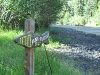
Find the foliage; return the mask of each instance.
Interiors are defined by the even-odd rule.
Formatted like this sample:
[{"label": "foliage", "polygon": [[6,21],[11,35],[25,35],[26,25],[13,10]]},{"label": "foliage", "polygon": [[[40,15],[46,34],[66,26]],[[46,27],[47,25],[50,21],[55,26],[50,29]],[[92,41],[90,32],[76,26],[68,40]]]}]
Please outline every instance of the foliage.
[{"label": "foliage", "polygon": [[[98,11],[100,7],[100,0],[66,0],[64,3],[64,7],[62,8],[66,9],[64,11],[66,10],[66,13],[64,13],[68,16],[67,17],[63,17],[63,18],[62,22],[66,24],[71,23],[69,24],[74,24],[78,25],[76,24],[81,25],[90,24],[94,23],[96,25],[100,25],[99,21],[98,23],[99,16],[99,12]],[[63,21],[65,20],[68,22]],[[94,20],[95,19],[97,20]]]},{"label": "foliage", "polygon": [[6,28],[15,29],[23,28],[24,23],[25,19],[30,18],[35,19],[36,23],[36,27],[38,28],[49,27],[50,24],[57,22],[57,23],[66,24],[74,24],[79,25],[92,24],[92,23],[96,25],[100,25],[99,19],[100,19],[99,17],[100,13],[99,14],[100,10],[100,0],[0,0],[0,23],[1,27],[5,28],[6,30]]},{"label": "foliage", "polygon": [[55,22],[56,21],[58,17],[57,15],[61,10],[63,5],[63,1],[61,0],[10,0],[4,1],[6,0],[0,0],[0,7],[1,13],[0,11],[1,24],[2,26],[8,28],[8,27],[11,28],[17,28],[21,27],[22,29],[24,22],[24,21],[26,18],[30,18],[30,17],[34,19],[35,19],[36,22],[38,26],[43,27],[48,27],[51,22]]},{"label": "foliage", "polygon": [[85,18],[81,16],[74,16],[70,18],[69,19],[69,24],[80,25],[85,25],[86,23]]}]

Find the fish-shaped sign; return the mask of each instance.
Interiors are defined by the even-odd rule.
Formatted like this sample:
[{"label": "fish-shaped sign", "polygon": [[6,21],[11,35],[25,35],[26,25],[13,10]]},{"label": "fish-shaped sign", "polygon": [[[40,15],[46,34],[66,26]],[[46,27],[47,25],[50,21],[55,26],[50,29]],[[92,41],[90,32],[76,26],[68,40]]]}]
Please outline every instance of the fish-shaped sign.
[{"label": "fish-shaped sign", "polygon": [[42,35],[31,33],[33,32],[27,33],[25,34],[20,36],[15,39],[15,42],[25,47],[29,47],[30,48],[38,45],[44,43],[44,44],[48,44],[49,32],[47,30],[45,33],[41,34]]}]

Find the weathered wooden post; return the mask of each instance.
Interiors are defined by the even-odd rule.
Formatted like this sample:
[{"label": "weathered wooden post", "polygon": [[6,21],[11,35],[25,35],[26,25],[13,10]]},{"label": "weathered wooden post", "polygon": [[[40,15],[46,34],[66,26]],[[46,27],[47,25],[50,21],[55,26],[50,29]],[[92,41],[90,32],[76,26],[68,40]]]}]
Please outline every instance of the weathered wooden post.
[{"label": "weathered wooden post", "polygon": [[35,22],[31,19],[27,19],[25,22],[25,27],[24,32],[25,30],[24,34],[16,38],[15,41],[17,43],[20,45],[24,46],[25,48],[25,74],[23,75],[34,75],[34,56],[35,58],[34,53],[35,47],[38,46],[43,43],[45,44],[49,44],[48,43],[49,32],[47,31],[44,33],[40,35],[36,34],[34,34],[35,30]]},{"label": "weathered wooden post", "polygon": [[[34,75],[34,57],[35,59],[34,54],[34,48],[31,48],[25,47],[25,75]],[[31,20],[32,19],[27,19],[25,22],[25,30],[24,28],[25,34],[26,34],[30,32],[34,33],[35,31],[35,21]],[[27,39],[27,41],[28,41],[28,40]]]}]

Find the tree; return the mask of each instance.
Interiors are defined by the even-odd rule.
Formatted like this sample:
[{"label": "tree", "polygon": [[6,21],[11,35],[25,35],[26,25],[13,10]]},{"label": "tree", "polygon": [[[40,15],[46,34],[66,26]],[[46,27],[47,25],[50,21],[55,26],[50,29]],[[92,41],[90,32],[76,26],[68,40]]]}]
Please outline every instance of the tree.
[{"label": "tree", "polygon": [[[62,9],[63,4],[63,0],[7,0],[5,4],[5,0],[1,0],[2,2],[0,5],[0,7],[4,6],[2,10],[4,12],[1,12],[0,16],[2,20],[3,24],[4,25],[5,25],[11,28],[22,27],[23,27],[23,23],[25,19],[30,17],[36,20],[36,21],[38,25],[38,26],[43,27],[47,27],[51,24],[49,23],[56,21],[59,16],[58,15],[59,13]],[[4,14],[5,13],[7,14]]]}]

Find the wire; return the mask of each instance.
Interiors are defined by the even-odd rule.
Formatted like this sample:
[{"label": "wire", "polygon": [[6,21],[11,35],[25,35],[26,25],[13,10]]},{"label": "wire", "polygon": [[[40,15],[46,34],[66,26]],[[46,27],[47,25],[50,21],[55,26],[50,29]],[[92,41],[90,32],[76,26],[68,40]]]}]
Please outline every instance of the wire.
[{"label": "wire", "polygon": [[47,50],[45,45],[44,43],[45,53],[46,51],[46,56],[48,64],[50,71],[51,75],[52,75],[52,70],[49,59]]}]

